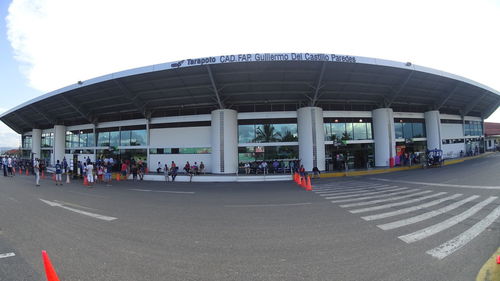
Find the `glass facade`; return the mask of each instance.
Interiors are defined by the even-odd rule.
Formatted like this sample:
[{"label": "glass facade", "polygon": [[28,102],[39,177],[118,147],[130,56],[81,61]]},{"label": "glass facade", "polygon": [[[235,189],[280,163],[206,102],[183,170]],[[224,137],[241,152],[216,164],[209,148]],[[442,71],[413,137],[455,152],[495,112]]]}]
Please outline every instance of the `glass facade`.
[{"label": "glass facade", "polygon": [[94,134],[92,130],[82,130],[80,131],[67,131],[66,134],[66,148],[88,147],[95,147]]},{"label": "glass facade", "polygon": [[325,139],[326,141],[339,140],[369,140],[373,139],[372,130],[372,126],[371,119],[360,118],[348,119],[328,119],[330,118],[324,120]]},{"label": "glass facade", "polygon": [[283,142],[298,142],[297,128],[297,124],[244,124],[238,126],[238,139],[239,143],[260,143]]},{"label": "glass facade", "polygon": [[97,146],[108,146],[112,147],[125,146],[147,146],[147,130],[145,129],[121,130],[117,129],[115,130],[98,132],[97,142]]},{"label": "glass facade", "polygon": [[42,148],[46,148],[53,147],[54,138],[54,134],[52,133],[43,133],[41,136],[41,146]]},{"label": "glass facade", "polygon": [[465,136],[482,136],[483,134],[483,125],[481,121],[465,121],[464,128]]},{"label": "glass facade", "polygon": [[32,136],[30,136],[26,135],[28,136],[23,136],[22,139],[22,148],[27,149],[31,149],[32,147]]},{"label": "glass facade", "polygon": [[374,145],[370,143],[363,143],[361,144],[335,145],[329,144],[325,146],[325,158],[326,164],[325,168],[329,171],[335,171],[344,170],[346,163],[349,169],[365,169],[370,167],[374,167]]},{"label": "glass facade", "polygon": [[211,148],[207,147],[194,147],[192,148],[151,148],[149,152],[151,153],[149,154],[210,154],[211,152]]},{"label": "glass facade", "polygon": [[418,119],[413,120],[411,119],[397,119],[394,121],[395,131],[395,137],[398,139],[404,138],[403,139],[421,138],[426,137],[425,126],[425,121]]},{"label": "glass facade", "polygon": [[267,161],[278,160],[294,160],[298,159],[299,149],[298,151],[298,146],[294,145],[295,146],[259,146],[243,147],[239,147],[238,150],[239,162]]}]

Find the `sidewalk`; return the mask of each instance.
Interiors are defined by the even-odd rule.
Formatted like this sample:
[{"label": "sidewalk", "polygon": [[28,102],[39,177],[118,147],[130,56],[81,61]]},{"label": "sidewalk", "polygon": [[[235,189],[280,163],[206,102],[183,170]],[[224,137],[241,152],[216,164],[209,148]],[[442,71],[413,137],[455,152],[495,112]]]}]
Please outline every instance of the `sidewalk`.
[{"label": "sidewalk", "polygon": [[[350,170],[346,172],[339,172],[323,173],[319,176],[322,178],[340,177],[351,176],[357,176],[378,174],[409,170],[417,169],[421,169],[423,165],[415,165],[413,166],[409,166],[389,168],[380,168],[364,169]],[[494,152],[486,152],[479,155],[454,159],[448,159],[450,160],[445,159],[444,164],[445,166],[464,162],[465,161],[479,158],[487,156],[496,153]]]}]

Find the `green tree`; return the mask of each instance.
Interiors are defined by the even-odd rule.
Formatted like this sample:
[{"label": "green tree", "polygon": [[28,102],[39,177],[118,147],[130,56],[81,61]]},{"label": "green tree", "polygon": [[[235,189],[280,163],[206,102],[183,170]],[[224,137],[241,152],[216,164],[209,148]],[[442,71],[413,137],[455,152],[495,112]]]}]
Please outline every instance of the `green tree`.
[{"label": "green tree", "polygon": [[284,142],[294,142],[298,141],[298,140],[297,136],[294,136],[291,131],[287,130],[281,137],[281,141]]},{"label": "green tree", "polygon": [[260,143],[275,142],[280,141],[282,137],[280,133],[276,131],[274,126],[271,124],[265,124],[263,125],[258,127],[256,131],[256,136],[254,140],[254,142],[262,142]]}]

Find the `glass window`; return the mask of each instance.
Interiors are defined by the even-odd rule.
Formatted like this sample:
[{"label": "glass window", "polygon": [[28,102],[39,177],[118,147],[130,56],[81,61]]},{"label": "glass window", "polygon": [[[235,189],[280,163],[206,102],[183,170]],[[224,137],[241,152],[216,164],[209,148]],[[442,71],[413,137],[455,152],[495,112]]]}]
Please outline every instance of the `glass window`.
[{"label": "glass window", "polygon": [[367,139],[373,139],[372,130],[372,124],[370,123],[366,123],[367,127]]},{"label": "glass window", "polygon": [[413,137],[412,124],[413,123],[402,123],[403,125],[403,136],[405,139],[409,139]]},{"label": "glass window", "polygon": [[88,133],[87,136],[87,141],[86,146],[89,147],[93,147],[95,144],[94,133]]},{"label": "glass window", "polygon": [[182,154],[209,154],[211,151],[211,149],[209,148],[179,148],[179,153]]},{"label": "glass window", "polygon": [[99,132],[98,135],[98,146],[110,146],[110,133],[108,132]]},{"label": "glass window", "polygon": [[345,132],[345,123],[331,123],[332,136],[335,136],[339,141],[344,136]]},{"label": "glass window", "polygon": [[281,134],[276,128],[274,124],[257,124],[259,125],[255,125],[255,142],[260,143],[279,142],[282,138]]},{"label": "glass window", "polygon": [[82,147],[86,147],[87,145],[87,134],[83,133],[81,134],[79,134],[79,145],[77,146]]},{"label": "glass window", "polygon": [[332,140],[331,123],[324,123],[324,127],[325,141],[329,141]]},{"label": "glass window", "polygon": [[278,135],[278,141],[283,142],[294,142],[298,141],[297,128],[297,124],[274,124],[273,126]]},{"label": "glass window", "polygon": [[464,128],[465,134],[466,136],[470,136],[471,134],[471,127],[468,121],[466,121],[465,125],[464,123]]},{"label": "glass window", "polygon": [[255,137],[255,125],[239,125],[238,127],[238,131],[239,143],[250,143],[254,141]]},{"label": "glass window", "polygon": [[366,127],[366,123],[353,123],[353,127],[354,139],[357,140],[363,140],[367,139]]},{"label": "glass window", "polygon": [[145,130],[132,130],[131,133],[130,145],[133,146],[138,146],[147,145],[147,131]]},{"label": "glass window", "polygon": [[424,124],[422,123],[412,123],[413,131],[413,136],[414,138],[418,138],[425,137],[424,128]]},{"label": "glass window", "polygon": [[74,133],[71,136],[71,141],[72,147],[78,147],[79,145],[79,135]]},{"label": "glass window", "polygon": [[120,132],[118,131],[111,131],[113,132],[109,132],[109,146],[116,147],[120,145]]},{"label": "glass window", "polygon": [[354,136],[353,131],[353,123],[345,123],[346,127],[346,129],[345,136],[341,137],[344,139],[351,140],[355,139],[352,137]]},{"label": "glass window", "polygon": [[395,137],[398,138],[404,138],[403,131],[403,123],[399,123],[399,122],[394,124],[395,128]]},{"label": "glass window", "polygon": [[123,146],[129,146],[132,144],[130,143],[131,137],[131,131],[121,131],[120,134],[120,145]]}]

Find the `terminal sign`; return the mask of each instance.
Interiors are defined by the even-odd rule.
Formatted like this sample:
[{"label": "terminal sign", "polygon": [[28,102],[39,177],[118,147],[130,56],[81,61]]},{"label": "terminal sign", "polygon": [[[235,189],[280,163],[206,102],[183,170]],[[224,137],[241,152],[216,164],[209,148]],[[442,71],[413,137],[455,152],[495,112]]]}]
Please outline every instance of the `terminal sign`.
[{"label": "terminal sign", "polygon": [[214,56],[201,58],[181,60],[177,62],[171,63],[171,68],[187,67],[192,66],[196,66],[210,64],[239,63],[240,62],[264,62],[287,61],[318,61],[333,62],[356,63],[356,57],[352,56],[332,54],[301,53],[300,53],[259,53],[255,54],[242,54],[232,55]]}]

